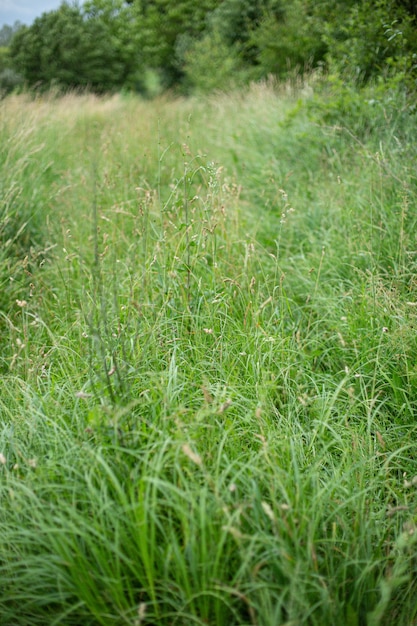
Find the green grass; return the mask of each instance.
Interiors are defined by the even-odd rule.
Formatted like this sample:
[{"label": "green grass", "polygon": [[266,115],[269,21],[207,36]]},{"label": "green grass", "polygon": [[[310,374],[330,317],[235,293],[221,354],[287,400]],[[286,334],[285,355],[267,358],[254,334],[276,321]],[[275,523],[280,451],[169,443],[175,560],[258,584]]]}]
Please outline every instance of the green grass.
[{"label": "green grass", "polygon": [[417,388],[416,226],[415,115],[401,94],[375,89],[363,94],[314,84],[315,93],[260,85],[239,93],[196,99],[161,99],[150,103],[127,97],[7,98],[0,103],[1,154],[3,194],[0,207],[1,352],[0,409],[0,622],[6,626],[63,625],[233,626],[326,625],[409,626],[416,624],[417,484],[415,401]]}]

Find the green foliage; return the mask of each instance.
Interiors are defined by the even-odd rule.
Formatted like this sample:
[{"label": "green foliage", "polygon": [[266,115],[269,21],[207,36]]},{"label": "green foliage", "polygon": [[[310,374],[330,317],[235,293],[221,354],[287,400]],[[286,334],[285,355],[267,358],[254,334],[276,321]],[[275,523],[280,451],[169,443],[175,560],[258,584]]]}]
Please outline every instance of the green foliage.
[{"label": "green foliage", "polygon": [[301,73],[314,67],[323,62],[326,49],[322,36],[321,27],[312,14],[310,3],[303,0],[293,0],[285,4],[285,8],[280,15],[275,15],[270,12],[266,12],[258,27],[253,31],[251,41],[256,51],[256,58],[260,75],[273,74],[283,78],[296,71]]},{"label": "green foliage", "polygon": [[4,24],[0,30],[0,47],[9,47],[13,38],[15,34],[24,25],[17,21],[12,26]]},{"label": "green foliage", "polygon": [[4,25],[0,31],[0,97],[11,92],[23,84],[23,77],[13,69],[13,63],[10,54],[9,46],[16,32],[18,32],[22,26],[18,21],[12,26]]},{"label": "green foliage", "polygon": [[335,67],[344,75],[360,81],[365,81],[372,77],[398,72],[415,86],[415,75],[417,48],[416,27],[415,18],[395,0],[380,0],[376,1],[362,0],[362,2],[353,4],[344,14],[344,20],[328,20],[325,25],[324,40],[328,48],[328,57],[331,66]]},{"label": "green foliage", "polygon": [[108,91],[124,85],[132,68],[129,63],[133,63],[132,52],[126,48],[104,19],[90,15],[83,16],[80,7],[73,5],[63,4],[58,10],[47,13],[36,19],[32,26],[23,28],[18,31],[12,41],[10,52],[15,68],[25,79],[29,86],[47,88],[54,84],[64,87],[87,87],[97,91]]},{"label": "green foliage", "polygon": [[21,75],[20,75],[12,69],[8,68],[4,68],[0,73],[0,95],[11,93],[18,88],[23,86],[23,79]]},{"label": "green foliage", "polygon": [[156,0],[144,1],[138,0],[133,4],[136,14],[136,20],[141,48],[146,64],[153,69],[158,69],[163,76],[166,86],[171,86],[179,81],[182,75],[181,58],[181,52],[184,47],[184,41],[191,41],[200,36],[205,31],[207,14],[219,4],[219,0],[206,0],[196,3],[192,0],[181,0],[174,2],[170,0]]},{"label": "green foliage", "polygon": [[252,31],[256,29],[266,14],[270,14],[277,18],[283,17],[284,9],[283,3],[278,0],[258,0],[254,3],[247,0],[225,0],[209,15],[209,23],[212,29],[221,34],[222,38],[230,45],[241,44],[248,44]]},{"label": "green foliage", "polygon": [[2,70],[7,69],[10,67],[10,61],[9,52],[7,47],[0,47],[0,71],[4,71]]},{"label": "green foliage", "polygon": [[415,70],[416,46],[416,28],[414,16],[396,0],[380,0],[376,2],[342,2],[331,0],[315,3],[308,0],[293,0],[285,4],[284,12],[278,15],[265,12],[263,19],[252,35],[253,44],[258,51],[257,58],[261,74],[272,73],[284,77],[293,67],[303,71],[305,67],[312,67],[324,63],[342,76],[345,81],[349,80],[366,82],[372,77],[391,74],[399,74],[411,84]]},{"label": "green foliage", "polygon": [[[93,20],[103,25],[107,33],[108,42],[113,48],[113,54],[118,60],[123,69],[118,82],[114,85],[117,89],[122,86],[129,89],[140,90],[142,85],[145,68],[140,42],[140,35],[133,8],[121,0],[89,0],[81,5],[85,21]],[[110,57],[111,50],[108,51]]]},{"label": "green foliage", "polygon": [[[15,82],[16,75],[22,75],[30,87],[48,87],[53,84],[65,87],[89,87],[96,91],[134,90],[149,95],[174,87],[189,91],[194,85],[197,91],[206,91],[211,88],[224,88],[274,75],[282,79],[319,67],[347,82],[364,84],[374,79],[400,81],[411,91],[415,90],[417,49],[417,31],[415,5],[409,0],[350,0],[344,2],[340,0],[255,0],[205,0],[196,4],[193,0],[89,0],[81,5],[63,4],[59,10],[43,14],[31,27],[4,27],[0,37],[11,49],[12,69],[16,74],[5,74],[4,85]],[[150,76],[157,79],[158,86],[148,89]]]},{"label": "green foliage", "polygon": [[10,58],[9,49],[6,47],[0,47],[0,96],[12,92],[16,88],[22,84],[22,77],[18,74],[12,69],[12,63]]},{"label": "green foliage", "polygon": [[236,47],[228,46],[218,31],[214,32],[195,42],[185,54],[185,61],[183,69],[185,75],[184,86],[194,92],[208,92],[216,90],[227,90],[242,84],[246,81],[245,65]]}]

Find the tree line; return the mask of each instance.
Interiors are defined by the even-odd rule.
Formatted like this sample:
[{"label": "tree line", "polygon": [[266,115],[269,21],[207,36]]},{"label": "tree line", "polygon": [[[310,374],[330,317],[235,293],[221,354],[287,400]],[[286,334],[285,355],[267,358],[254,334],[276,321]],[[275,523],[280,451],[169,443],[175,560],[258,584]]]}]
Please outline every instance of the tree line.
[{"label": "tree line", "polygon": [[417,0],[201,0],[197,3],[193,0],[88,0],[82,4],[63,2],[57,10],[44,13],[29,26],[18,24],[3,27],[0,32],[0,87],[7,91],[20,84],[30,88],[87,88],[97,92],[132,90],[146,94],[158,90],[175,88],[184,92],[203,91],[239,85],[271,75],[284,79],[290,75],[321,67],[359,82],[365,82],[376,77],[400,77],[411,88],[415,88],[417,75]]}]

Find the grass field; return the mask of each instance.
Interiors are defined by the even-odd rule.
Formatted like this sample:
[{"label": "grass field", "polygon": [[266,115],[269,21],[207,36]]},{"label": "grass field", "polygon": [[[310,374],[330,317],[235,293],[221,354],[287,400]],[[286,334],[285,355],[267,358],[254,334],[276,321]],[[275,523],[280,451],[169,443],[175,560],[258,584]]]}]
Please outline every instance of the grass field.
[{"label": "grass field", "polygon": [[148,102],[125,96],[8,97],[0,102],[0,538],[0,623],[5,626],[194,626],[379,626],[417,625],[417,239],[416,114],[402,93],[374,88],[365,93],[313,82],[312,87],[286,88],[263,84],[238,93],[198,99],[165,98]]}]

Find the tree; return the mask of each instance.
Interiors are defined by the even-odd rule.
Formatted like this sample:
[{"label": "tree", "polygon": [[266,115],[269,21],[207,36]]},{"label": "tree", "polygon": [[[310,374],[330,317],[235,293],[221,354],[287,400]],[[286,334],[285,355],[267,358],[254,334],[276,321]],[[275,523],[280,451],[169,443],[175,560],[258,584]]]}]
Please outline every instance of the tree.
[{"label": "tree", "polygon": [[284,79],[289,72],[296,71],[303,72],[306,68],[310,69],[323,61],[326,50],[326,46],[322,38],[322,23],[317,23],[312,7],[312,3],[308,0],[290,0],[281,6],[279,11],[265,10],[261,20],[251,34],[251,41],[253,48],[256,52],[255,62],[258,66],[258,75],[274,74]]},{"label": "tree", "polygon": [[0,47],[9,47],[15,33],[22,28],[23,24],[19,21],[15,21],[13,26],[8,25],[4,25],[0,30]]},{"label": "tree", "polygon": [[201,0],[197,3],[193,0],[134,0],[133,4],[139,36],[139,42],[145,62],[149,67],[159,70],[167,87],[171,86],[180,80],[183,74],[182,67],[185,52],[192,42],[201,37],[207,27],[207,14],[220,4],[219,0]]},{"label": "tree", "polygon": [[10,52],[15,68],[23,75],[29,86],[38,86],[49,87],[52,83],[65,87],[88,87],[98,92],[117,89],[124,85],[131,69],[128,61],[129,55],[115,32],[101,15],[96,15],[92,12],[84,14],[79,6],[64,3],[58,10],[46,13],[35,20],[31,27],[25,26],[17,32],[12,41]]},{"label": "tree", "polygon": [[[148,69],[159,75],[163,88],[178,85],[205,90],[223,83],[234,84],[272,74],[285,78],[289,71],[300,71],[322,64],[341,74],[346,81],[348,76],[364,81],[382,74],[394,73],[410,76],[415,80],[417,51],[417,0],[199,0],[86,0],[82,5],[62,4],[59,10],[44,14],[29,27],[19,27],[11,39],[10,54],[14,69],[21,73],[30,86],[39,85],[47,87],[53,83],[68,87],[88,86],[96,91],[114,90],[124,87],[141,89],[145,74]],[[10,26],[0,32],[6,41],[10,41]]]},{"label": "tree", "polygon": [[[363,0],[354,2],[351,1],[338,18],[325,20],[323,38],[328,50],[327,55],[328,63],[345,76],[351,76],[360,81],[366,81],[375,76],[381,76],[390,72],[405,72],[415,76],[415,60],[417,56],[417,27],[413,13],[416,7],[414,1],[400,0]],[[329,6],[341,4],[336,0],[327,1]]]},{"label": "tree", "polygon": [[83,6],[84,17],[89,20],[98,20],[106,27],[116,55],[123,65],[123,85],[129,88],[140,88],[144,73],[143,56],[140,45],[140,34],[134,9],[131,2],[124,0],[87,0]]},{"label": "tree", "polygon": [[227,44],[218,32],[214,31],[195,41],[193,45],[186,51],[184,59],[184,84],[187,90],[202,92],[208,92],[218,89],[225,89],[247,83],[246,67],[236,46]]},{"label": "tree", "polygon": [[341,74],[345,80],[367,81],[373,77],[393,73],[411,76],[416,73],[417,43],[417,32],[415,14],[417,0],[286,0],[281,16],[268,12],[252,34],[253,45],[257,51],[256,60],[259,66],[259,75],[270,72],[284,77],[288,69],[313,67],[320,63]]},{"label": "tree", "polygon": [[226,43],[230,45],[238,43],[243,44],[251,40],[253,32],[257,29],[265,17],[267,15],[278,19],[282,19],[285,13],[285,3],[281,0],[223,0],[219,6],[210,14],[209,19],[210,28],[220,34]]}]

